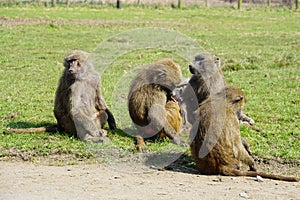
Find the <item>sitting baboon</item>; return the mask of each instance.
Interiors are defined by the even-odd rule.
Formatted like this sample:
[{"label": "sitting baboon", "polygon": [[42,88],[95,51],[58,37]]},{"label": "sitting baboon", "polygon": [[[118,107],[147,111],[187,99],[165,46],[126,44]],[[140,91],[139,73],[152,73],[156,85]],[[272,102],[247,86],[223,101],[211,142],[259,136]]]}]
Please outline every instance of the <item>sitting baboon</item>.
[{"label": "sitting baboon", "polygon": [[[207,52],[203,52],[196,55],[193,62],[189,66],[189,71],[191,72],[192,76],[189,81],[178,85],[180,86],[176,91],[183,100],[182,104],[186,107],[188,113],[188,119],[190,123],[193,123],[193,111],[195,111],[200,103],[206,99],[209,95],[220,92],[227,85],[226,80],[221,69],[221,59],[215,55]],[[248,122],[251,126],[254,122],[254,120],[250,118],[241,111],[238,115],[241,122]],[[194,103],[197,101],[199,103]],[[196,99],[193,98],[196,97]]]},{"label": "sitting baboon", "polygon": [[[191,124],[193,124],[195,120],[194,117],[194,112],[198,107],[198,105],[210,96],[223,90],[227,83],[225,78],[221,69],[221,59],[215,55],[207,52],[204,52],[196,55],[193,62],[189,66],[189,70],[192,75],[188,82],[186,81],[178,85],[178,87],[174,90],[176,95],[178,99],[181,99],[180,104],[181,112],[185,113],[183,117],[184,126],[187,129],[191,128]],[[237,113],[238,119],[239,117],[240,124],[247,125],[246,123],[249,123],[249,127],[259,132],[259,128],[253,126],[254,120],[250,118],[246,115],[241,111]],[[251,153],[249,145],[246,140],[242,138],[242,142],[250,155]]]},{"label": "sitting baboon", "polygon": [[140,150],[144,143],[143,138],[148,138],[159,135],[162,132],[177,144],[185,144],[180,138],[178,134],[178,125],[180,126],[181,122],[181,118],[178,105],[172,96],[172,91],[179,82],[180,84],[182,76],[180,67],[170,59],[166,59],[150,64],[140,71],[132,81],[128,97],[128,109],[131,118],[137,128],[138,132],[136,136],[137,140],[137,146]]},{"label": "sitting baboon", "polygon": [[100,83],[100,78],[98,74],[94,69],[91,56],[86,52],[79,50],[73,50],[64,57],[64,71],[60,79],[56,93],[54,109],[54,114],[57,120],[57,125],[53,126],[29,129],[16,129],[6,131],[8,132],[28,132],[51,131],[68,132],[77,136],[84,141],[106,141],[104,130],[102,130],[104,124],[108,121],[110,129],[116,129],[115,119],[114,118],[101,94]]},{"label": "sitting baboon", "polygon": [[[297,178],[280,176],[278,175],[267,174],[263,172],[257,172],[253,158],[248,154],[241,141],[239,122],[237,115],[237,113],[241,111],[245,102],[245,97],[243,92],[239,88],[227,85],[225,89],[210,96],[200,104],[198,109],[196,112],[197,123],[193,124],[193,128],[196,133],[195,137],[191,144],[191,148],[192,156],[201,174],[214,175],[245,176],[257,177],[257,175],[266,178],[289,181],[299,181]],[[246,164],[250,167],[250,171],[241,171],[239,168],[241,162]]]}]

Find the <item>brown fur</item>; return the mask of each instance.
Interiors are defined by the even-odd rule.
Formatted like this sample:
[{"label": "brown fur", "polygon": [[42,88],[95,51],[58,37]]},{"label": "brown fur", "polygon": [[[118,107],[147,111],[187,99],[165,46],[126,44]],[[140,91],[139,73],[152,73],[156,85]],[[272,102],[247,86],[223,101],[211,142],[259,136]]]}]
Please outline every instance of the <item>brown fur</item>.
[{"label": "brown fur", "polygon": [[[297,178],[268,174],[261,172],[257,172],[253,158],[248,154],[241,141],[239,122],[236,113],[242,110],[245,100],[244,93],[239,88],[232,86],[226,86],[226,89],[216,94],[211,96],[200,104],[198,110],[196,111],[199,124],[194,124],[193,126],[194,132],[196,128],[196,135],[191,144],[192,157],[193,157],[200,173],[210,175],[219,175],[217,174],[235,176],[260,176],[266,178],[288,181],[300,181]],[[250,171],[243,171],[239,170],[240,162],[244,163],[250,167]]]},{"label": "brown fur", "polygon": [[[180,105],[183,116],[183,127],[186,129],[190,129],[191,125],[195,122],[194,115],[194,111],[197,109],[198,105],[210,96],[215,94],[223,90],[227,83],[225,78],[221,69],[221,59],[215,55],[207,52],[204,52],[196,55],[193,62],[189,65],[189,69],[192,75],[188,83],[182,83],[178,89],[178,86],[175,90],[176,95],[183,100]],[[245,115],[242,110],[241,110],[236,113],[241,124],[249,127],[254,130],[259,131],[260,129],[253,126],[254,120]],[[246,140],[242,138],[243,145],[247,150],[250,155],[251,153],[249,145]]]},{"label": "brown fur", "polygon": [[[135,124],[139,132],[137,136],[138,148],[141,149],[141,146],[145,143],[139,141],[143,138],[148,138],[159,135],[163,132],[167,136],[172,139],[177,144],[185,144],[178,135],[177,125],[181,123],[181,116],[178,114],[179,108],[175,108],[177,104],[171,102],[172,91],[177,84],[181,82],[181,71],[179,66],[170,59],[166,59],[148,65],[133,79],[128,97],[128,106],[130,117]],[[173,114],[177,114],[177,116],[173,116]]]},{"label": "brown fur", "polygon": [[[178,133],[179,133],[181,128],[182,118],[180,113],[180,109],[178,103],[175,99],[172,99],[168,101],[165,106],[166,112],[166,114],[167,120],[173,129]],[[166,135],[164,131],[162,130],[163,131],[159,132],[157,136],[161,138],[166,137]]]},{"label": "brown fur", "polygon": [[64,66],[65,68],[59,83],[56,93],[54,109],[54,114],[57,120],[57,125],[45,127],[26,129],[19,129],[7,130],[10,132],[29,132],[52,131],[67,132],[79,137],[83,140],[100,141],[104,140],[103,136],[105,135],[103,128],[104,124],[108,121],[110,128],[115,129],[116,127],[115,120],[112,114],[109,110],[104,99],[101,94],[100,85],[100,78],[93,66],[92,60],[89,54],[83,51],[77,50],[73,50],[64,57]]}]

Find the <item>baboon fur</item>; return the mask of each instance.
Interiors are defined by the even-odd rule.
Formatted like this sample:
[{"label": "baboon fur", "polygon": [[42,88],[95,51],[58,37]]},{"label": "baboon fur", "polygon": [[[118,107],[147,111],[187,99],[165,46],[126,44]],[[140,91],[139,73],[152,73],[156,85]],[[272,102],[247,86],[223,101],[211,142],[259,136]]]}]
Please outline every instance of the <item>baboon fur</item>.
[{"label": "baboon fur", "polygon": [[[253,158],[248,154],[241,141],[239,122],[237,115],[237,113],[241,111],[245,102],[245,97],[243,92],[237,87],[228,85],[224,90],[209,97],[199,105],[196,115],[197,123],[194,124],[192,129],[196,130],[196,135],[191,144],[191,148],[192,156],[200,172],[200,173],[208,175],[218,175],[243,176],[247,176],[256,177],[257,175],[266,178],[288,181],[299,181],[299,179],[291,177],[286,177],[277,175],[267,174],[263,172],[257,172]],[[240,165],[240,161],[250,167],[250,171],[242,171],[239,169]]]},{"label": "baboon fur", "polygon": [[116,125],[114,117],[110,111],[104,99],[101,94],[100,83],[100,78],[93,65],[91,56],[89,53],[79,50],[73,50],[66,55],[64,59],[64,66],[65,68],[61,77],[59,83],[56,93],[54,109],[54,114],[58,124],[44,127],[19,129],[9,129],[3,132],[6,133],[24,133],[47,132],[67,132],[79,137],[84,141],[92,141],[98,142],[108,141],[105,137],[105,132],[102,128],[107,121],[111,130],[116,129]]},{"label": "baboon fur", "polygon": [[95,71],[90,54],[80,50],[73,50],[64,57],[64,65],[65,69],[59,83],[56,93],[54,112],[57,121],[58,127],[61,132],[65,131],[76,135],[83,140],[101,141],[104,137],[104,133],[102,129],[107,120],[111,130],[116,128],[115,120],[106,103],[101,94],[99,74]]},{"label": "baboon fur", "polygon": [[[180,84],[175,90],[177,94],[177,98],[181,98],[182,102],[180,105],[182,114],[184,112],[184,122],[183,127],[186,127],[186,129],[190,129],[195,120],[194,117],[194,112],[198,107],[198,105],[208,98],[211,95],[213,95],[223,90],[227,83],[225,78],[221,69],[221,59],[215,55],[207,52],[203,52],[194,56],[194,60],[189,66],[189,70],[192,76],[187,83]],[[240,110],[237,114],[239,121],[241,125],[247,125],[254,130],[259,131],[259,128],[253,126],[254,120],[249,117]],[[250,146],[246,140],[242,138],[242,142],[244,146],[247,150],[250,155],[251,153]],[[182,85],[182,88],[179,86]]]},{"label": "baboon fur", "polygon": [[172,91],[177,84],[181,82],[182,76],[180,67],[170,59],[164,59],[145,66],[145,68],[140,71],[132,81],[128,97],[128,108],[130,116],[137,128],[138,132],[136,136],[138,143],[137,145],[140,150],[143,143],[143,138],[148,138],[159,135],[163,135],[163,133],[170,138],[177,144],[182,144],[184,143],[180,138],[178,134],[178,125],[181,126],[181,117],[179,112],[179,108],[176,101],[173,100]]}]

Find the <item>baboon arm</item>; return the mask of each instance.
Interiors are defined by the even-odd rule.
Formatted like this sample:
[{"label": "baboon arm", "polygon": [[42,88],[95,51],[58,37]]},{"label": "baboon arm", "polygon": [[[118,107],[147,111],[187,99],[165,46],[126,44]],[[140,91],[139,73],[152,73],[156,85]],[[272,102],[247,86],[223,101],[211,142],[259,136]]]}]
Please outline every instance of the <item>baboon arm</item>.
[{"label": "baboon arm", "polygon": [[109,123],[109,127],[111,130],[115,130],[116,128],[116,123],[113,115],[110,110],[109,110],[107,105],[103,97],[102,98],[100,87],[98,86],[96,90],[96,101],[95,106],[96,110],[101,111],[99,110],[104,110],[106,113],[108,118],[107,119],[108,125]]},{"label": "baboon arm", "polygon": [[249,117],[241,111],[240,111],[236,114],[238,115],[238,119],[243,122],[247,122],[251,125],[252,125],[256,122],[251,118]]},{"label": "baboon arm", "polygon": [[96,89],[96,94],[95,107],[98,111],[101,110],[106,110],[108,107],[104,99],[101,94],[101,89],[100,91],[99,85]]}]

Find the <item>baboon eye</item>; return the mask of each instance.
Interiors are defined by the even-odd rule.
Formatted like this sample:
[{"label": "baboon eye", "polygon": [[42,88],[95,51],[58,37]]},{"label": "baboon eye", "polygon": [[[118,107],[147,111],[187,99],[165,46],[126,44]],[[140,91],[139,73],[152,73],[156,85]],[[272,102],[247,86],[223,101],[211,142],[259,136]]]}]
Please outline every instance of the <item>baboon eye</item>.
[{"label": "baboon eye", "polygon": [[236,97],[233,101],[233,103],[236,103],[240,101],[244,98],[243,96],[240,96]]}]

